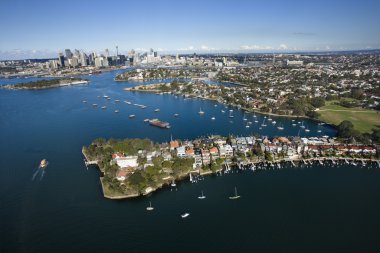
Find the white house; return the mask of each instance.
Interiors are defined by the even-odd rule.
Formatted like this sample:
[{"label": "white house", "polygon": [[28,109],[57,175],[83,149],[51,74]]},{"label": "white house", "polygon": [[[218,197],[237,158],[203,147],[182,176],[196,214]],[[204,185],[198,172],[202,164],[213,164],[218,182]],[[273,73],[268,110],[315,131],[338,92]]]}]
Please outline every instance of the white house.
[{"label": "white house", "polygon": [[119,157],[115,159],[116,162],[118,166],[122,168],[131,167],[137,167],[138,165],[138,161],[137,163],[138,156],[128,156],[124,157]]}]

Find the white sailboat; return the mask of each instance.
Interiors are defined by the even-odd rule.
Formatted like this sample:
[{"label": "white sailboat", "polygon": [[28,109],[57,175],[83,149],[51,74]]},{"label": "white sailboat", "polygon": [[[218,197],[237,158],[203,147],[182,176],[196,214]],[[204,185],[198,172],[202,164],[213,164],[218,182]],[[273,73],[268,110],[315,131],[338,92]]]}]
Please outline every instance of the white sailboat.
[{"label": "white sailboat", "polygon": [[276,128],[281,131],[285,129],[284,128],[282,124],[278,124],[280,125]]},{"label": "white sailboat", "polygon": [[155,210],[154,209],[154,207],[152,207],[151,202],[150,200],[149,202],[149,206],[145,209],[149,211]]},{"label": "white sailboat", "polygon": [[302,128],[306,128],[305,127],[303,124],[303,120],[302,123],[300,127]]},{"label": "white sailboat", "polygon": [[240,197],[237,192],[237,188],[235,186],[235,195],[234,196],[230,196],[229,199],[234,200],[240,198]]},{"label": "white sailboat", "polygon": [[264,117],[263,123],[261,125],[262,127],[266,127],[267,125],[265,123],[265,119]]},{"label": "white sailboat", "polygon": [[229,117],[231,118],[235,117],[232,115],[232,110],[230,110],[230,112]]},{"label": "white sailboat", "polygon": [[173,180],[171,184],[172,187],[176,187],[176,184],[174,180]]},{"label": "white sailboat", "polygon": [[201,115],[205,114],[204,113],[204,111],[202,111],[201,107],[200,110],[198,113]]},{"label": "white sailboat", "polygon": [[201,191],[201,196],[198,196],[198,199],[205,199],[206,197],[203,193],[203,191]]}]

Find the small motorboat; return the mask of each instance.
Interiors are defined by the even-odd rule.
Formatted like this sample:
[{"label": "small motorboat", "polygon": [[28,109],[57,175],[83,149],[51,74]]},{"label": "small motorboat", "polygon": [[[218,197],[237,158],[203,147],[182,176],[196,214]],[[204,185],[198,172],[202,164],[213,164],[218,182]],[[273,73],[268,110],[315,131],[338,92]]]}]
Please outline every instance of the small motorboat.
[{"label": "small motorboat", "polygon": [[39,168],[43,169],[43,168],[47,167],[48,163],[49,162],[45,159],[41,160],[39,167]]},{"label": "small motorboat", "polygon": [[181,218],[186,218],[191,214],[189,213],[183,213],[182,215],[181,213]]}]

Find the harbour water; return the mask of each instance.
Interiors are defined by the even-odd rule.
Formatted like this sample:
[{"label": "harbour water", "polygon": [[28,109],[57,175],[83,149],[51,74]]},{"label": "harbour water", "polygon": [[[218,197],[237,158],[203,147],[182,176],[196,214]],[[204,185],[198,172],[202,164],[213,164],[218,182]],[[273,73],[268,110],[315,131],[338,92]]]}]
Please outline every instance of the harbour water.
[{"label": "harbour water", "polygon": [[[94,166],[86,170],[80,148],[98,137],[117,138],[147,137],[160,142],[167,141],[171,138],[189,139],[210,134],[222,134],[249,135],[255,133],[267,135],[334,136],[336,131],[330,126],[321,126],[309,120],[296,120],[297,126],[292,126],[293,120],[281,117],[271,117],[278,123],[274,126],[267,120],[267,127],[259,129],[264,119],[263,115],[246,114],[237,108],[229,108],[215,102],[164,95],[145,93],[127,92],[122,89],[140,84],[131,82],[116,83],[112,81],[118,71],[85,77],[91,80],[89,85],[35,91],[21,90],[0,90],[0,252],[202,252],[373,252],[380,251],[379,233],[380,223],[378,216],[380,209],[380,169],[345,165],[337,167],[315,165],[309,167],[253,172],[235,173],[220,177],[216,176],[206,177],[198,183],[182,182],[174,189],[163,189],[146,198],[120,201],[113,201],[102,198],[99,173]],[[143,122],[144,118],[158,118],[171,124],[171,129],[160,129]],[[42,158],[50,162],[44,173],[32,178]],[[228,199],[236,186],[242,198],[233,202]],[[27,79],[2,80],[0,84],[31,80]],[[299,127],[298,121],[302,121],[311,132],[306,132]],[[145,210],[150,200],[155,209],[152,213]],[[184,212],[190,212],[190,216],[184,220],[179,216]],[[208,198],[203,200],[197,199],[202,190]],[[147,105],[145,109],[137,108],[133,103]],[[276,129],[279,122],[284,126],[283,132]],[[245,118],[253,124],[247,129]],[[202,117],[198,113],[200,108],[206,113]],[[234,118],[227,117],[232,109]],[[125,104],[124,100],[132,101],[132,105]],[[103,95],[110,96],[110,100],[103,99]],[[130,119],[131,113],[137,117]],[[161,112],[154,112],[157,107]]]}]

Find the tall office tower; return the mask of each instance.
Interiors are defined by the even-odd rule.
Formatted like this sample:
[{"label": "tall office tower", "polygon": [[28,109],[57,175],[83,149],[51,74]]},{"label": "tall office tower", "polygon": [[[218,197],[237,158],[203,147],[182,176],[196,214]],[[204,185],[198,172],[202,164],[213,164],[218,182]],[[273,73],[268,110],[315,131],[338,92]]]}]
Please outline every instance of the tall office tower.
[{"label": "tall office tower", "polygon": [[73,55],[70,49],[65,49],[65,54],[67,59],[71,59]]},{"label": "tall office tower", "polygon": [[109,51],[108,49],[105,49],[105,57],[109,57],[110,56]]},{"label": "tall office tower", "polygon": [[151,47],[149,55],[152,55],[153,57],[154,51]]},{"label": "tall office tower", "polygon": [[73,56],[70,60],[69,58],[70,64],[73,68],[75,68],[79,65],[79,61],[77,57],[75,56]]},{"label": "tall office tower", "polygon": [[80,51],[76,49],[74,50],[74,54],[79,60],[80,56]]},{"label": "tall office tower", "polygon": [[177,52],[176,57],[176,61],[178,64],[179,60],[179,56]]},{"label": "tall office tower", "polygon": [[156,50],[154,53],[154,57],[157,57],[158,56],[158,52]]},{"label": "tall office tower", "polygon": [[63,53],[59,53],[58,61],[61,68],[62,66],[62,68],[65,67],[65,59]]},{"label": "tall office tower", "polygon": [[87,60],[87,55],[83,52],[82,51],[80,59],[81,61],[81,65],[83,66],[87,66],[88,65]]}]

